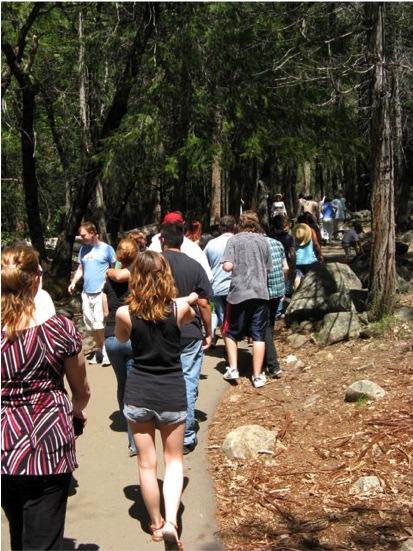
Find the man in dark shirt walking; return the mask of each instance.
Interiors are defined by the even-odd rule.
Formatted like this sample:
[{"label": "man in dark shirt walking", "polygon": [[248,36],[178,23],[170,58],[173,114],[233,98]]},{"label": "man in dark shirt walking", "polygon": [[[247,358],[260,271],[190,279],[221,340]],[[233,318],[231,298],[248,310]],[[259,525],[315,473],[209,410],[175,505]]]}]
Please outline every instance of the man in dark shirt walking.
[{"label": "man in dark shirt walking", "polygon": [[211,311],[209,301],[213,294],[212,288],[206,273],[201,265],[180,250],[184,238],[183,225],[177,222],[162,225],[160,236],[161,245],[164,256],[169,262],[178,292],[178,296],[188,296],[191,292],[195,292],[199,295],[198,304],[194,307],[196,314],[195,319],[189,324],[184,325],[181,332],[181,360],[186,386],[188,409],[185,432],[184,445],[184,455],[193,451],[197,443],[195,413],[195,404],[198,394],[199,381],[202,365],[203,351],[211,346],[212,337],[211,324]]}]

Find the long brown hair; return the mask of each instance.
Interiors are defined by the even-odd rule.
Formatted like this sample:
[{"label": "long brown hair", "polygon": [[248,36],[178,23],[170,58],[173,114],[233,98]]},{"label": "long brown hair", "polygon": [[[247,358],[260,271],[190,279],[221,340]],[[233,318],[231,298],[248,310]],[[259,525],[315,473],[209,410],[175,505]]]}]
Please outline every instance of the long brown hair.
[{"label": "long brown hair", "polygon": [[21,244],[7,247],[2,251],[1,260],[1,306],[2,324],[6,332],[6,335],[9,340],[15,339],[18,335],[18,329],[27,326],[35,310],[35,306],[34,302],[36,277],[39,276],[39,254],[29,245]]},{"label": "long brown hair", "polygon": [[130,295],[127,300],[129,307],[130,313],[139,317],[145,320],[158,322],[166,319],[171,311],[171,302],[177,295],[177,291],[169,264],[161,254],[153,251],[147,251],[139,253],[131,268],[131,274],[129,284]]}]

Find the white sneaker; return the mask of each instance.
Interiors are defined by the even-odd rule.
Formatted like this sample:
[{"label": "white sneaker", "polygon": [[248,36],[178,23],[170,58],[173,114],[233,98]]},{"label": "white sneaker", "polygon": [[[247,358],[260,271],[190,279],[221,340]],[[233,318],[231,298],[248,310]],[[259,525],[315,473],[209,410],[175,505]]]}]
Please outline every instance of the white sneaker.
[{"label": "white sneaker", "polygon": [[94,365],[92,364],[96,364],[98,363],[96,355],[96,352],[89,360],[88,358],[88,363]]},{"label": "white sneaker", "polygon": [[261,373],[260,375],[256,377],[252,377],[252,381],[255,388],[259,388],[264,386],[266,382],[266,378],[265,373]]},{"label": "white sneaker", "polygon": [[226,373],[223,376],[224,380],[233,380],[239,378],[239,373],[237,368],[233,368],[228,366],[226,369]]},{"label": "white sneaker", "polygon": [[105,367],[111,365],[111,362],[108,357],[106,353],[104,355],[103,353],[102,366]]}]

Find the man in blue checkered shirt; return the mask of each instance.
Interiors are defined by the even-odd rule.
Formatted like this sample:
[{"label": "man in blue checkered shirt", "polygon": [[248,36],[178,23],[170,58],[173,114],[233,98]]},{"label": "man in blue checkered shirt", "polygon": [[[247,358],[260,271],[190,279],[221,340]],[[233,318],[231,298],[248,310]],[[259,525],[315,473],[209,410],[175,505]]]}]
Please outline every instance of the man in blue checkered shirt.
[{"label": "man in blue checkered shirt", "polygon": [[272,269],[268,274],[268,278],[267,282],[269,294],[268,320],[265,338],[265,354],[263,370],[264,372],[265,366],[269,376],[273,378],[280,378],[282,372],[278,360],[277,354],[274,343],[274,325],[279,304],[285,293],[285,283],[288,277],[289,269],[283,245],[277,240],[267,237],[270,248],[272,261]]}]

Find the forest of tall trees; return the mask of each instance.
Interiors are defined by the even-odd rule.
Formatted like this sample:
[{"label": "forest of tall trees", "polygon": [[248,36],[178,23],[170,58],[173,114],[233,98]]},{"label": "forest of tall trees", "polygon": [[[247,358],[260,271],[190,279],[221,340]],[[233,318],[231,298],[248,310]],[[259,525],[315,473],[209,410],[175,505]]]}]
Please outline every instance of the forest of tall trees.
[{"label": "forest of tall trees", "polygon": [[[166,210],[177,209],[209,226],[225,213],[238,214],[241,198],[249,207],[256,207],[258,181],[264,182],[271,198],[277,190],[282,192],[290,212],[299,191],[319,197],[342,189],[353,211],[366,208],[373,213],[373,229],[390,236],[373,249],[373,265],[387,257],[383,283],[376,282],[376,294],[380,294],[391,266],[395,226],[400,230],[408,227],[410,194],[413,177],[413,43],[413,7],[412,3],[356,2],[2,2],[2,241],[18,236],[29,237],[45,259],[44,237],[59,235],[53,268],[57,276],[69,275],[73,242],[82,218],[95,220],[104,239],[115,241],[119,231],[156,222]],[[378,300],[377,309],[392,309]]]}]

